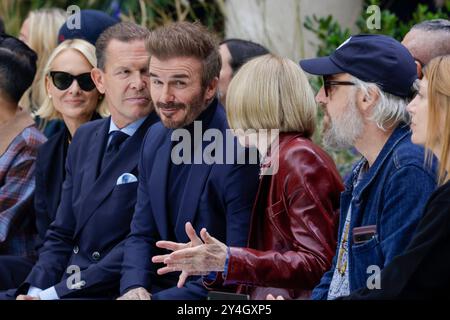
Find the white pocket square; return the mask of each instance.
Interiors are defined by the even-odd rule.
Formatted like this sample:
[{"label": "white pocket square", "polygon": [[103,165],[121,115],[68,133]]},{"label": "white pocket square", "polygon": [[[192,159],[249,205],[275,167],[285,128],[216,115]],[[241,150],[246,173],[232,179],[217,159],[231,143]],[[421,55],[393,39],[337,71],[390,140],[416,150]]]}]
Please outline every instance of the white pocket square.
[{"label": "white pocket square", "polygon": [[117,180],[116,185],[125,184],[129,183],[136,182],[138,181],[137,177],[130,173],[123,173]]}]

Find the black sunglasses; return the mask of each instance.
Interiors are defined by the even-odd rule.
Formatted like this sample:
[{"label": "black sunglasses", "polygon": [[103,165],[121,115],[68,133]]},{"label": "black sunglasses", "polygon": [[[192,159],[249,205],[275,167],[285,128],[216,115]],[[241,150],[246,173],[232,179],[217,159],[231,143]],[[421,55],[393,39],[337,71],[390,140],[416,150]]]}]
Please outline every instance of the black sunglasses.
[{"label": "black sunglasses", "polygon": [[61,90],[65,90],[69,88],[72,84],[75,79],[80,87],[83,91],[91,91],[96,87],[91,77],[90,73],[83,73],[76,76],[69,73],[60,71],[51,71],[50,76],[55,87]]},{"label": "black sunglasses", "polygon": [[331,86],[344,85],[356,85],[356,83],[349,81],[345,81],[329,80],[328,81],[326,77],[322,77],[323,84],[326,97],[328,97],[331,91]]}]

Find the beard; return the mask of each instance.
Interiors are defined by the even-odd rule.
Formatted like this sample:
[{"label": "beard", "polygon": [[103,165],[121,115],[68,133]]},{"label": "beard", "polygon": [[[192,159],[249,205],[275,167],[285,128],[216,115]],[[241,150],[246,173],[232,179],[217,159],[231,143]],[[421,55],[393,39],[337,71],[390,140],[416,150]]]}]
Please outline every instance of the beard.
[{"label": "beard", "polygon": [[[185,127],[195,121],[195,119],[199,116],[201,112],[205,110],[207,105],[203,98],[205,92],[201,92],[201,93],[193,97],[192,101],[189,104],[172,102],[168,103],[157,102],[155,110],[158,115],[166,128],[173,129]],[[184,118],[177,120],[171,117],[161,117],[161,109],[166,109],[164,108],[171,109],[184,110]]]},{"label": "beard", "polygon": [[323,134],[323,142],[326,147],[332,149],[346,149],[354,146],[356,140],[362,135],[364,127],[364,120],[359,110],[357,109],[355,99],[351,99],[348,103],[346,110],[333,120],[331,118],[325,110],[328,121],[324,121]]}]

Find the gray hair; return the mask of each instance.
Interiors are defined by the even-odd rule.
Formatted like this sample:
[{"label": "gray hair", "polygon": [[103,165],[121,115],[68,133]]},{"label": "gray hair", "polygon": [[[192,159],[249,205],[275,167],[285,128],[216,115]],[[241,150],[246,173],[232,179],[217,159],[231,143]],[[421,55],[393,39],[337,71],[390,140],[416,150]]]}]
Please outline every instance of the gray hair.
[{"label": "gray hair", "polygon": [[95,46],[96,50],[97,66],[100,69],[104,71],[105,69],[107,52],[107,48],[109,44],[112,40],[117,40],[123,42],[129,43],[135,41],[143,41],[147,38],[150,33],[150,31],[146,28],[131,22],[121,22],[107,28],[106,30],[102,32],[96,42]]},{"label": "gray hair", "polygon": [[434,31],[438,31],[449,32],[450,34],[450,21],[446,19],[434,19],[432,20],[427,20],[417,24],[412,27],[411,30]]},{"label": "gray hair", "polygon": [[401,97],[385,92],[375,83],[368,83],[352,76],[352,81],[356,83],[356,87],[362,90],[362,91],[366,96],[368,93],[370,88],[374,88],[378,91],[379,97],[374,108],[372,116],[368,119],[375,122],[378,128],[384,131],[394,127],[402,122],[406,123],[410,122],[409,114],[406,109],[409,102],[408,98]]},{"label": "gray hair", "polygon": [[450,21],[445,19],[435,19],[433,20],[427,20],[413,26],[410,32],[420,31],[419,34],[414,33],[414,40],[406,46],[415,57],[415,60],[420,59],[421,64],[426,65],[429,61],[435,57],[450,54]]}]

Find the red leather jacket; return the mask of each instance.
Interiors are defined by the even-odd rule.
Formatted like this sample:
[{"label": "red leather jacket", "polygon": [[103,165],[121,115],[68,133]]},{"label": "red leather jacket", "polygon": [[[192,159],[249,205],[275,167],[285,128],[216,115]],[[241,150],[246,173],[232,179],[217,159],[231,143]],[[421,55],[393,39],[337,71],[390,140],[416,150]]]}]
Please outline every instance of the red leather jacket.
[{"label": "red leather jacket", "polygon": [[[265,299],[267,293],[280,294],[287,298],[295,299],[308,298],[312,290],[319,282],[323,274],[330,268],[336,247],[340,194],[343,189],[342,181],[333,161],[322,149],[297,133],[285,133],[280,135],[279,144],[279,171],[275,174],[262,176],[253,211],[249,237],[248,248],[231,248],[225,284],[239,284],[238,293],[249,293],[252,299]],[[277,151],[271,150],[272,158]],[[272,163],[274,159],[268,159]]]}]

